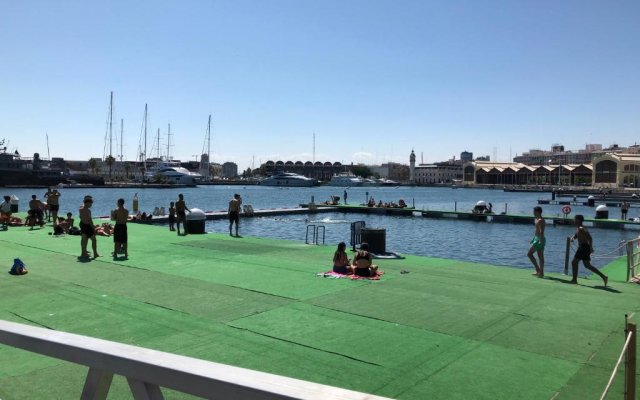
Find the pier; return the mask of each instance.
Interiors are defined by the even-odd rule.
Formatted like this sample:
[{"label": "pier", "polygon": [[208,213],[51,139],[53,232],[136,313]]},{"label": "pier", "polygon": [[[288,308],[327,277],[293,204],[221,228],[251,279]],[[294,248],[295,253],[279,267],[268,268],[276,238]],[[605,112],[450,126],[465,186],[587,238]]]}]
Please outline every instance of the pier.
[{"label": "pier", "polygon": [[[468,212],[451,211],[441,210],[426,210],[421,212],[422,216],[428,218],[445,218],[457,220],[466,220],[501,223],[529,224],[533,225],[536,218],[532,215],[504,214],[495,214],[491,213],[479,214]],[[598,219],[585,217],[583,225],[601,228],[614,229],[640,229],[640,222],[616,219]],[[573,216],[566,216],[568,217],[543,215],[545,220],[558,225],[573,225]]]},{"label": "pier", "polygon": [[[0,233],[0,263],[8,269],[14,257],[23,260],[30,272],[24,276],[0,275],[3,299],[0,303],[0,319],[68,332],[338,387],[392,398],[411,399],[533,399],[566,398],[597,399],[602,393],[624,342],[624,315],[640,311],[640,286],[623,282],[627,264],[621,257],[603,269],[610,277],[610,287],[605,289],[597,279],[579,279],[579,285],[565,284],[569,277],[550,273],[544,280],[532,277],[529,270],[410,255],[401,260],[376,260],[385,272],[380,281],[358,281],[326,278],[315,274],[330,269],[334,246],[311,246],[298,242],[214,234],[179,236],[153,225],[129,224],[130,260],[112,260],[108,255],[113,246],[111,238],[97,238],[103,257],[80,263],[78,236],[51,237],[46,230],[12,229]],[[0,344],[0,398],[78,398],[87,372],[77,365]],[[126,379],[115,376],[109,394],[111,398],[131,398]],[[623,371],[619,371],[609,398],[622,398]],[[167,398],[186,398],[177,392],[166,391]]]}]

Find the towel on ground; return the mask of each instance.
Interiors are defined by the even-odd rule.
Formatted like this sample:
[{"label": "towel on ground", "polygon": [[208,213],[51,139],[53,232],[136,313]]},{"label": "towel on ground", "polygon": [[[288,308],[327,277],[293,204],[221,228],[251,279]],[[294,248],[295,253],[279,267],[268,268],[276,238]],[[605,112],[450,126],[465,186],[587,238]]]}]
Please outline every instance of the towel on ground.
[{"label": "towel on ground", "polygon": [[353,280],[380,280],[380,277],[384,274],[384,270],[378,270],[375,276],[367,277],[360,276],[352,274],[343,274],[337,273],[331,270],[325,272],[317,273],[316,276],[320,276],[325,277],[337,279],[342,278],[349,278]]}]

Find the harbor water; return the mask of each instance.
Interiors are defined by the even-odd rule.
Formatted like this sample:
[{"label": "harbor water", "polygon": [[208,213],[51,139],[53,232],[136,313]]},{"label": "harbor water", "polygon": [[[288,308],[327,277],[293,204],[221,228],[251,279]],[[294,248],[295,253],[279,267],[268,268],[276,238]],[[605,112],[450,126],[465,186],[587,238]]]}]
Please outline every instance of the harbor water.
[{"label": "harbor water", "polygon": [[[384,202],[397,202],[402,198],[410,206],[415,205],[417,210],[447,210],[470,211],[478,200],[493,204],[493,211],[498,213],[506,211],[510,214],[530,214],[538,199],[551,197],[549,193],[518,193],[484,189],[405,187],[366,187],[348,188],[327,186],[308,188],[282,188],[258,186],[226,186],[220,185],[173,189],[137,189],[71,188],[61,189],[60,216],[70,210],[75,216],[85,194],[94,197],[93,216],[106,216],[114,208],[118,198],[124,198],[131,213],[133,194],[138,193],[140,211],[152,212],[156,206],[168,209],[170,201],[175,201],[179,193],[183,193],[188,207],[211,211],[226,211],[228,202],[235,192],[241,194],[244,205],[252,205],[254,209],[293,208],[312,199],[319,203],[329,200],[332,195],[343,197],[343,191],[348,191],[348,204],[362,204],[368,196]],[[365,221],[367,227],[386,229],[387,250],[402,253],[480,262],[522,268],[532,267],[526,255],[534,227],[528,225],[422,218],[417,211],[413,217],[332,212],[311,214],[241,219],[241,235],[277,238],[304,242],[308,225],[325,226],[324,244],[334,247],[340,240],[349,244],[351,221]],[[594,239],[593,265],[601,266],[619,255],[618,248],[621,241],[638,237],[638,231],[590,228]],[[572,226],[554,226],[549,223],[547,227],[546,271],[562,271],[567,237],[574,233]],[[30,189],[0,188],[1,195],[17,195],[20,199],[20,211],[25,211],[32,193],[42,199],[46,189]],[[207,232],[227,233],[228,227],[226,220],[207,221]],[[562,206],[544,205],[544,216],[562,216]],[[572,214],[581,213],[588,217],[595,216],[595,207],[573,206]],[[628,218],[639,217],[640,209],[631,208]],[[611,208],[610,215],[614,219],[619,216],[620,209]],[[135,247],[135,238],[130,238],[131,245]]]}]

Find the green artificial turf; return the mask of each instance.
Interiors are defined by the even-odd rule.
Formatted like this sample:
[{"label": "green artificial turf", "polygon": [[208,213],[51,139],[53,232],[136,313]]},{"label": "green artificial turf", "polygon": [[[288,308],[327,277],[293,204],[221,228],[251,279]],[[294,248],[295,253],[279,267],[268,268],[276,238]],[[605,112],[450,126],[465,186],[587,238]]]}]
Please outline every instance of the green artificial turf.
[{"label": "green artificial turf", "polygon": [[[606,290],[597,279],[580,279],[579,285],[566,284],[567,277],[551,273],[546,279],[533,278],[528,270],[409,255],[404,260],[376,260],[385,273],[380,281],[358,281],[327,278],[315,275],[330,269],[333,246],[312,246],[296,242],[213,234],[179,237],[163,227],[129,224],[130,259],[114,261],[108,256],[113,246],[110,238],[99,237],[99,251],[105,256],[89,262],[79,260],[79,236],[52,237],[46,230],[15,228],[0,233],[0,265],[9,271],[13,258],[20,257],[31,271],[25,276],[0,275],[1,319],[101,338],[401,399],[598,399],[623,344],[624,315],[639,311],[640,286],[624,282],[626,261],[620,258],[604,268],[613,282]],[[73,398],[80,394],[87,368],[0,345],[0,399]],[[130,398],[125,379],[117,377],[110,392],[111,399]],[[620,398],[623,388],[620,372],[610,398]],[[186,398],[183,394],[166,391],[167,398]]]}]

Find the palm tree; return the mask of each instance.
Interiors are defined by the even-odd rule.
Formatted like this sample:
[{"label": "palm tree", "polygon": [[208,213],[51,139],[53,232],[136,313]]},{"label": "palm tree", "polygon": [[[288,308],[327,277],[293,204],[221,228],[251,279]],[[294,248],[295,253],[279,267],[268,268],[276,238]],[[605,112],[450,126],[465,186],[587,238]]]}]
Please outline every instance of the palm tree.
[{"label": "palm tree", "polygon": [[105,160],[109,168],[109,179],[111,183],[112,181],[112,167],[116,160],[115,159],[112,155],[109,155]]},{"label": "palm tree", "polygon": [[131,166],[129,162],[127,162],[124,164],[125,174],[126,174],[125,181],[128,181],[129,179],[130,174]]},{"label": "palm tree", "polygon": [[89,167],[90,167],[92,172],[94,175],[96,174],[97,162],[95,158],[91,158],[88,162]]}]

